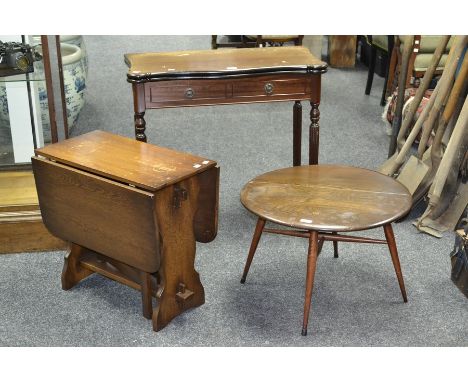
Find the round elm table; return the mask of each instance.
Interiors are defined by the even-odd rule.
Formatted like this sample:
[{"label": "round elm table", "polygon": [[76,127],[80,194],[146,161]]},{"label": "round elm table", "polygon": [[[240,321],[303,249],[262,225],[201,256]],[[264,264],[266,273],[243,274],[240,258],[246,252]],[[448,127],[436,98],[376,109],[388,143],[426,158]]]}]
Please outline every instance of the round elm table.
[{"label": "round elm table", "polygon": [[[258,219],[241,281],[244,284],[262,232],[308,238],[309,242],[302,335],[306,335],[317,259],[319,255],[324,241],[332,241],[334,246],[334,256],[338,258],[338,242],[351,242],[381,244],[387,244],[396,273],[403,300],[407,303],[407,298],[395,240],[391,223],[407,214],[412,204],[412,199],[407,189],[395,179],[371,170],[346,166],[330,165],[312,165],[291,167],[266,173],[248,182],[241,191],[241,202],[248,210],[257,215]],[[340,232],[349,232],[369,229],[382,226],[384,230],[385,240],[338,234]],[[291,228],[289,229],[269,229],[264,227],[267,220]]]}]

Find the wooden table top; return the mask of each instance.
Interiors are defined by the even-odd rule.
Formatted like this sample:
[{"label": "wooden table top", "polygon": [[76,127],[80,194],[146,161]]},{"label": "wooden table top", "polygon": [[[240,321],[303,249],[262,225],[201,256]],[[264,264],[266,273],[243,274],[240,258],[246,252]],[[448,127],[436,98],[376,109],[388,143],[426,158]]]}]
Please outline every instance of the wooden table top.
[{"label": "wooden table top", "polygon": [[138,141],[102,131],[97,130],[34,150],[36,154],[79,169],[117,181],[134,185],[148,191],[155,191],[183,180],[216,165],[216,162],[190,154],[169,149]]},{"label": "wooden table top", "polygon": [[313,56],[306,47],[270,47],[268,48],[231,49],[146,53],[133,53],[124,55],[126,64],[130,67],[127,76],[129,82],[138,82],[152,80],[174,78],[179,79],[224,77],[263,73],[284,72],[322,73],[326,71],[327,64]]},{"label": "wooden table top", "polygon": [[274,171],[258,176],[245,185],[241,192],[241,201],[246,208],[255,214],[268,220],[287,226],[309,230],[340,232],[347,231],[356,231],[380,226],[391,222],[405,215],[411,207],[411,196],[406,188],[394,179],[374,171],[354,167],[331,165],[314,165],[293,167]]}]

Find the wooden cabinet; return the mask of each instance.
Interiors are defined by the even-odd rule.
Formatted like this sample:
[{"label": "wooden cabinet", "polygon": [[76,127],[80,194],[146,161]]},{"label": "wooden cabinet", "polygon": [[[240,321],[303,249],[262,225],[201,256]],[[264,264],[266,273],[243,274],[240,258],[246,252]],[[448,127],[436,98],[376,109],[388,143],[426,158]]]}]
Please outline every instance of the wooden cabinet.
[{"label": "wooden cabinet", "polygon": [[[59,82],[59,62],[50,63],[49,48],[57,50],[55,42],[57,36],[41,36],[43,61],[34,63],[35,68],[34,72],[0,77],[0,102],[3,106],[0,111],[0,144],[2,148],[0,156],[0,254],[33,251],[63,249],[67,247],[66,243],[50,234],[42,222],[30,160],[35,148],[43,146],[45,142],[55,141],[66,136],[64,123],[57,123],[57,117],[61,116],[63,96],[59,91],[54,98],[52,87],[52,76],[55,82]],[[24,41],[32,45],[39,43],[28,36],[0,36],[2,41]],[[40,111],[45,106],[49,108],[50,130],[42,126]],[[39,66],[45,66],[43,71]]]}]

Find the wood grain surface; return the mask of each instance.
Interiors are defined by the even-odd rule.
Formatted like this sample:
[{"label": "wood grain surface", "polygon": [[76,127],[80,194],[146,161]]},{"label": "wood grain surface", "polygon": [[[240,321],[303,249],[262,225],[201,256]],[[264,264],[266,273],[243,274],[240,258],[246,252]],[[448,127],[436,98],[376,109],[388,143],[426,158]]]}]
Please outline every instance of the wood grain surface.
[{"label": "wood grain surface", "polygon": [[258,176],[245,185],[241,192],[241,201],[246,208],[258,216],[283,225],[311,230],[339,232],[344,231],[356,231],[381,226],[393,221],[406,214],[411,206],[411,196],[405,187],[392,178],[370,170],[344,166],[324,165],[294,167],[277,170]]},{"label": "wood grain surface", "polygon": [[67,248],[67,243],[50,234],[42,222],[41,216],[34,178],[32,171],[0,171],[0,254],[17,253],[21,252],[42,251],[61,249]]},{"label": "wood grain surface", "polygon": [[153,218],[154,205],[154,194],[140,190],[47,160],[33,157],[32,162],[38,193],[42,216],[44,223],[51,233],[62,239],[93,250],[141,270],[152,273],[158,271],[160,262],[159,237]]},{"label": "wood grain surface", "polygon": [[0,171],[0,211],[3,211],[7,207],[12,206],[35,205],[37,206],[38,202],[34,179],[32,171]]},{"label": "wood grain surface", "polygon": [[356,44],[357,36],[347,35],[333,35],[329,37],[329,51],[330,65],[333,67],[337,67],[341,68],[346,67],[355,67],[356,49]]},{"label": "wood grain surface", "polygon": [[182,77],[202,75],[206,77],[210,75],[251,73],[281,71],[304,71],[321,73],[326,71],[327,64],[313,56],[307,48],[301,47],[271,47],[266,49],[230,49],[168,52],[146,53],[131,53],[125,55],[125,61],[129,67],[127,76],[129,81],[134,81],[173,77]]},{"label": "wood grain surface", "polygon": [[[196,177],[192,177],[177,184],[160,191],[155,195],[155,205],[154,218],[158,227],[159,233],[162,238],[160,247],[161,257],[161,267],[158,273],[161,283],[156,294],[158,299],[158,305],[153,312],[153,330],[158,331],[168,324],[172,319],[186,310],[204,304],[205,300],[204,289],[198,273],[194,268],[196,247],[194,230],[192,228],[196,213],[196,209],[200,185]],[[186,190],[187,199],[183,200],[178,209],[173,206],[174,191],[175,187]]]},{"label": "wood grain surface", "polygon": [[237,104],[259,102],[310,100],[320,102],[320,76],[316,75],[290,73],[288,74],[276,73],[278,74],[265,74],[238,78],[200,79],[162,81],[154,82],[149,81],[144,83],[144,93],[146,109],[173,107],[227,104]]},{"label": "wood grain surface", "polygon": [[141,142],[102,131],[96,130],[89,133],[63,141],[58,144],[52,144],[35,150],[36,154],[56,161],[106,178],[133,185],[149,191],[156,191],[215,166],[217,162],[189,154]]},{"label": "wood grain surface", "polygon": [[206,243],[213,241],[217,235],[218,229],[219,194],[219,189],[220,171],[219,167],[213,167],[197,175],[196,180],[199,189],[197,195],[198,195],[196,204],[197,208],[193,221],[193,228],[196,241]]},{"label": "wood grain surface", "polygon": [[5,254],[25,252],[31,252],[57,250],[67,249],[68,244],[55,236],[51,235],[43,223],[39,214],[37,219],[33,218],[25,220],[11,220],[7,222],[0,220],[0,254]]},{"label": "wood grain surface", "polygon": [[[216,237],[218,226],[219,192],[219,169],[214,161],[136,141],[100,131],[95,131],[79,137],[57,143],[36,151],[39,156],[31,159],[43,220],[50,232],[72,244],[71,252],[66,256],[62,276],[62,289],[69,289],[94,272],[141,291],[143,317],[153,318],[153,329],[158,331],[168,324],[172,319],[186,310],[203,304],[205,300],[203,287],[198,273],[194,268],[196,245],[195,241],[210,242]],[[153,311],[152,296],[158,300],[157,308]]]}]

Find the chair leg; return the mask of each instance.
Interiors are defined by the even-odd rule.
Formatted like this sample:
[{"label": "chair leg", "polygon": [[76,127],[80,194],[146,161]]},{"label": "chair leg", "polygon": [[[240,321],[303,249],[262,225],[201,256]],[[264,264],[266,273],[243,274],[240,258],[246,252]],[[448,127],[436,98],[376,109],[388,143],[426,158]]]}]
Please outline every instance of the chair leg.
[{"label": "chair leg", "polygon": [[211,38],[212,36],[211,45],[212,49],[216,49],[218,48],[217,41],[217,35],[212,35]]},{"label": "chair leg", "polygon": [[257,222],[257,223],[251,244],[249,252],[245,266],[242,278],[241,279],[241,284],[245,283],[246,278],[252,261],[256,250],[264,228],[266,222],[265,219],[259,218]]},{"label": "chair leg", "polygon": [[324,239],[323,238],[318,241],[318,245],[317,258],[320,256],[324,242]]},{"label": "chair leg", "polygon": [[381,106],[385,106],[386,102],[386,97],[387,85],[389,77],[390,68],[390,64],[388,61],[387,64],[385,79],[383,86],[382,94],[380,104]]},{"label": "chair leg", "polygon": [[386,93],[387,89],[388,75],[388,69],[387,67],[387,71],[384,84],[383,87],[381,99],[380,104],[381,106],[385,106],[386,102]]},{"label": "chair leg", "polygon": [[302,46],[304,35],[298,35],[297,39],[294,39],[294,45],[298,46]]},{"label": "chair leg", "polygon": [[388,36],[388,44],[387,59],[386,72],[385,79],[383,87],[381,100],[380,104],[381,106],[385,106],[387,97],[387,88],[389,80],[389,77],[390,71],[395,68],[391,68],[391,66],[392,62],[391,62],[394,43],[394,36]]},{"label": "chair leg", "polygon": [[[409,61],[408,66],[408,70],[406,76],[407,76],[405,84],[405,88],[406,88],[410,87],[412,78],[416,79],[415,75],[414,74],[414,65],[417,54],[418,56],[419,48],[420,38],[418,39],[416,35],[413,41],[413,47],[411,55]],[[413,88],[415,84],[413,82]]]},{"label": "chair leg", "polygon": [[[338,252],[338,243],[337,241],[333,241],[334,254],[334,258],[338,258],[339,257]],[[337,232],[332,232],[332,235],[337,235]]]},{"label": "chair leg", "polygon": [[318,231],[310,231],[309,244],[307,263],[306,289],[305,294],[304,313],[303,318],[302,335],[305,336],[307,335],[307,330],[309,314],[310,310],[312,293],[317,260],[318,250]]},{"label": "chair leg", "polygon": [[393,230],[391,224],[384,225],[384,230],[391,256],[397,277],[401,292],[404,302],[407,302],[407,296],[403,279],[403,277],[399,260],[396,243],[394,236]]},{"label": "chair leg", "polygon": [[385,95],[385,101],[388,96],[394,91],[394,80],[398,65],[398,53],[399,45],[397,44],[398,45],[394,45],[392,50],[390,53],[389,74],[387,79]]},{"label": "chair leg", "polygon": [[365,92],[366,95],[369,95],[371,90],[375,70],[376,52],[376,48],[372,46],[371,47],[371,51],[370,60],[369,64],[368,75]]}]

